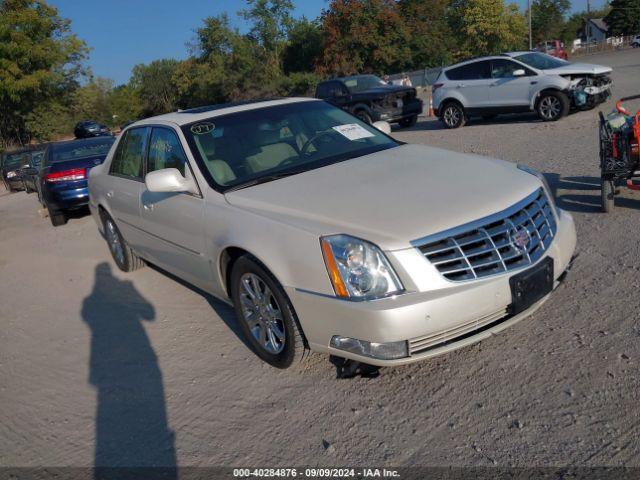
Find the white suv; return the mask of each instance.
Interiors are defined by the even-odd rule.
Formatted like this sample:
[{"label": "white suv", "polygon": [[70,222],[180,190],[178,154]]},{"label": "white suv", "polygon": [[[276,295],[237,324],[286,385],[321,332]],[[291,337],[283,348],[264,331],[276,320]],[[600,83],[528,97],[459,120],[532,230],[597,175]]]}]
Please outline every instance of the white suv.
[{"label": "white suv", "polygon": [[499,114],[535,111],[543,121],[555,121],[568,114],[570,108],[589,109],[603,102],[610,96],[611,81],[609,77],[610,67],[587,64],[575,64],[537,52],[512,52],[501,55],[471,59],[443,69],[433,86],[433,106],[438,116],[447,128],[457,128],[463,126],[468,118],[475,115],[489,119]]}]

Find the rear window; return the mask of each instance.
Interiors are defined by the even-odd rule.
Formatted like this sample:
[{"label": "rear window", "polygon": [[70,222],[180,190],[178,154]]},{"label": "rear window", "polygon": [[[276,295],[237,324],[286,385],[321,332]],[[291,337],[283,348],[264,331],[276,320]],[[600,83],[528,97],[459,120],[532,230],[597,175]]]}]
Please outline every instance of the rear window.
[{"label": "rear window", "polygon": [[446,71],[447,78],[451,80],[472,80],[487,79],[491,78],[490,61],[481,61],[463,65]]},{"label": "rear window", "polygon": [[106,138],[99,141],[81,142],[59,145],[53,148],[51,156],[52,163],[62,162],[95,156],[107,155],[114,141],[113,137],[104,137]]}]

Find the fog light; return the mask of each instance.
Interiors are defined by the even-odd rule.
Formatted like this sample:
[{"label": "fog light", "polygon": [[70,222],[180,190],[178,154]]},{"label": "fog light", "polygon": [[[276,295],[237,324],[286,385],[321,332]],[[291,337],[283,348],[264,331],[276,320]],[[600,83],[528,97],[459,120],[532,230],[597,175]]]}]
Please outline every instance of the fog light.
[{"label": "fog light", "polygon": [[383,360],[389,360],[403,358],[408,356],[408,349],[406,341],[402,341],[382,343],[372,342],[334,335],[329,343],[334,348],[360,355]]}]

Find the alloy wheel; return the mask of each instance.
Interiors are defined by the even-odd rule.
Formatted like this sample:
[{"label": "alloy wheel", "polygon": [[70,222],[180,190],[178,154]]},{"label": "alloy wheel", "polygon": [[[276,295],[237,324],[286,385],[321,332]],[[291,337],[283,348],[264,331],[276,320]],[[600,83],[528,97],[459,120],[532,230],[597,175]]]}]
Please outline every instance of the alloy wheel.
[{"label": "alloy wheel", "polygon": [[448,126],[452,127],[456,126],[460,122],[461,114],[460,110],[454,106],[450,106],[445,109],[443,116],[445,122]]},{"label": "alloy wheel", "polygon": [[557,117],[560,112],[562,107],[559,99],[553,96],[545,96],[540,102],[540,114],[546,119],[551,120]]},{"label": "alloy wheel", "polygon": [[283,314],[279,305],[271,290],[258,275],[251,273],[246,273],[240,277],[240,288],[239,297],[244,320],[247,324],[252,335],[262,349],[271,354],[278,354],[282,352],[285,346],[285,330]]},{"label": "alloy wheel", "polygon": [[115,224],[110,220],[105,221],[106,229],[107,242],[112,253],[117,260],[119,264],[124,264],[124,250]]}]

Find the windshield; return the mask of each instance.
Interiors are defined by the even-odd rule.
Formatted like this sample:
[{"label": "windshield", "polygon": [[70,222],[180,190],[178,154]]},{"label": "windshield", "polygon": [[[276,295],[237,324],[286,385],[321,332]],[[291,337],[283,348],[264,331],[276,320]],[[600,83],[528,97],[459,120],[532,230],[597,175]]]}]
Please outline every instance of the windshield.
[{"label": "windshield", "polygon": [[98,140],[86,140],[55,146],[52,151],[51,160],[53,163],[79,159],[88,157],[106,155],[114,141],[113,137],[105,137]]},{"label": "windshield", "polygon": [[378,77],[374,75],[360,75],[362,76],[348,77],[343,79],[344,84],[346,85],[351,93],[355,93],[365,91],[370,89],[388,85],[388,84]]},{"label": "windshield", "polygon": [[4,167],[10,168],[21,167],[27,161],[25,152],[19,152],[21,153],[7,154],[4,163]]},{"label": "windshield", "polygon": [[514,58],[528,65],[537,69],[543,70],[557,68],[567,65],[569,62],[541,53],[532,52],[516,56]]},{"label": "windshield", "polygon": [[183,131],[201,169],[212,183],[211,187],[225,190],[234,187],[238,188],[321,167],[341,161],[397,146],[397,142],[347,113],[322,101],[308,101],[244,111],[199,121],[182,127]]}]

